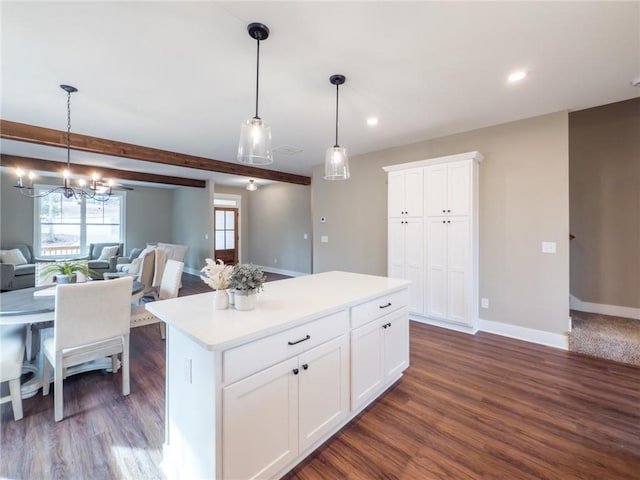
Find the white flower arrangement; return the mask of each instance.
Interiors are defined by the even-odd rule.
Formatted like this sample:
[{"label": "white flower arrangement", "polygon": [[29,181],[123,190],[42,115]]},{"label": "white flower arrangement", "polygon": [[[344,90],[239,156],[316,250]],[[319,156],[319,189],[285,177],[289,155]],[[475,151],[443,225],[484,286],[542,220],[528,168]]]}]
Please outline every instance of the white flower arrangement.
[{"label": "white flower arrangement", "polygon": [[223,290],[229,288],[230,281],[233,267],[229,265],[225,265],[223,261],[218,259],[216,262],[209,258],[206,258],[206,265],[200,271],[204,274],[199,277],[210,287],[216,290]]}]

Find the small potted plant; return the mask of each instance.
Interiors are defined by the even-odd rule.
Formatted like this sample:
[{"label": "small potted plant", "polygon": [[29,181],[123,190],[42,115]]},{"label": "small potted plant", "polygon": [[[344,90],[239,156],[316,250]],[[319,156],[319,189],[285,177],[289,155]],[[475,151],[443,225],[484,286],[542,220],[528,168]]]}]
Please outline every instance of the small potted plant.
[{"label": "small potted plant", "polygon": [[216,309],[224,309],[228,308],[229,302],[229,297],[226,289],[229,288],[231,275],[233,266],[225,265],[222,260],[218,259],[217,262],[209,258],[206,258],[206,265],[201,270],[202,275],[200,277],[206,284],[216,291],[215,304]]},{"label": "small potted plant", "polygon": [[43,279],[53,275],[53,280],[58,284],[76,283],[78,273],[82,275],[86,278],[93,277],[98,279],[100,275],[96,272],[88,268],[87,264],[76,262],[58,262],[46,267],[41,271],[40,275]]},{"label": "small potted plant", "polygon": [[262,269],[252,264],[238,264],[233,267],[231,274],[230,285],[235,291],[235,308],[238,310],[250,310],[255,308],[257,293],[263,289],[263,285],[266,277]]}]

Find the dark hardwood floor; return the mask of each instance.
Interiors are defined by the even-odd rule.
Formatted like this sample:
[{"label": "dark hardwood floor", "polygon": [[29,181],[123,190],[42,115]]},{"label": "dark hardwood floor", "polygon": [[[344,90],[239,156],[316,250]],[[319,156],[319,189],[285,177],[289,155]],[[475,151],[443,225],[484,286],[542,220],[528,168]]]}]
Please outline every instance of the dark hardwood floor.
[{"label": "dark hardwood floor", "polygon": [[[396,385],[289,474],[286,479],[563,479],[640,479],[640,368],[483,333],[472,336],[411,322],[411,367]],[[9,403],[1,406],[0,477],[14,479],[164,479],[159,465],[164,432],[164,343],[155,324],[131,331],[131,394],[123,398],[120,393],[120,376],[96,371],[65,379],[65,419],[57,424],[53,419],[53,395],[24,400],[24,419],[14,423]],[[210,291],[196,277],[184,276],[182,294]]]}]

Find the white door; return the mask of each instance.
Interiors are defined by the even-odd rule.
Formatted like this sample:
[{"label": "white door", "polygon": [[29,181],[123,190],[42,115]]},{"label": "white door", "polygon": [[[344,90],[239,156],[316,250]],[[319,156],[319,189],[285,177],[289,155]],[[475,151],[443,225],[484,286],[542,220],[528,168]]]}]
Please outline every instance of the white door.
[{"label": "white door", "polygon": [[424,172],[425,178],[424,195],[426,206],[426,216],[445,216],[447,213],[447,164],[435,165],[426,167]]},{"label": "white door", "polygon": [[468,215],[470,212],[470,186],[471,164],[469,161],[453,162],[447,165],[447,213],[450,215]]},{"label": "white door", "polygon": [[390,218],[388,222],[388,276],[392,278],[405,279],[405,235],[406,231],[405,226],[405,219],[401,218]]},{"label": "white door", "polygon": [[404,225],[405,229],[405,274],[404,278],[412,282],[409,287],[409,311],[421,315],[424,313],[424,226],[422,218],[410,218],[406,220]]},{"label": "white door", "polygon": [[423,168],[417,168],[404,171],[405,178],[404,183],[405,204],[404,207],[405,215],[411,217],[422,217],[424,205],[423,193],[424,175]]},{"label": "white door", "polygon": [[406,311],[404,309],[389,316],[390,317],[384,324],[384,352],[385,360],[384,364],[385,370],[385,381],[388,381],[397,376],[409,366],[409,344],[408,319]]},{"label": "white door", "polygon": [[[298,376],[292,372],[299,366],[297,357],[283,362],[235,383],[223,389],[222,422],[222,469],[224,478],[239,479],[267,478],[272,477],[294,459],[298,453]],[[213,450],[210,455],[216,455]]]},{"label": "white door", "polygon": [[447,221],[445,217],[428,217],[426,228],[426,284],[426,300],[425,310],[428,316],[432,317],[445,319],[447,315]]},{"label": "white door", "polygon": [[349,409],[349,364],[348,337],[344,335],[340,337],[311,350],[299,356],[299,451],[303,452],[331,430],[345,418]]},{"label": "white door", "polygon": [[447,235],[448,239],[447,246],[447,317],[450,321],[470,325],[472,320],[468,310],[469,306],[470,294],[467,290],[467,277],[470,271],[469,244],[469,217],[465,216],[459,217],[452,216],[447,219]]},{"label": "white door", "polygon": [[352,331],[351,336],[351,411],[355,410],[365,403],[382,387],[384,381],[383,330],[381,321],[376,320]]},{"label": "white door", "polygon": [[404,176],[404,172],[400,171],[398,172],[390,172],[388,175],[388,217],[399,217],[404,215],[403,213],[405,209],[405,197]]}]

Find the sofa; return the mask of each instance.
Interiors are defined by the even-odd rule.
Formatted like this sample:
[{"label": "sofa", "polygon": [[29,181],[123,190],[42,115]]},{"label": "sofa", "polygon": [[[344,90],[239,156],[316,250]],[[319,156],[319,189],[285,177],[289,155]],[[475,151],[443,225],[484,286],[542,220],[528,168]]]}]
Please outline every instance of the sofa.
[{"label": "sofa", "polygon": [[[89,243],[88,255],[81,257],[74,258],[73,260],[88,260],[88,268],[98,273],[98,278],[102,278],[103,274],[116,271],[117,260],[119,256],[122,256],[124,248],[124,243],[107,242],[102,243]],[[105,247],[117,247],[118,247],[115,252],[107,257],[102,257],[102,254]]]},{"label": "sofa", "polygon": [[[3,259],[0,265],[0,275],[1,283],[0,288],[2,291],[33,287],[35,286],[35,265],[36,259],[33,254],[32,247],[26,244],[13,244],[11,245],[3,245],[0,249],[4,252],[16,249],[20,251],[27,263],[5,263]],[[3,254],[2,258],[5,258]]]}]

